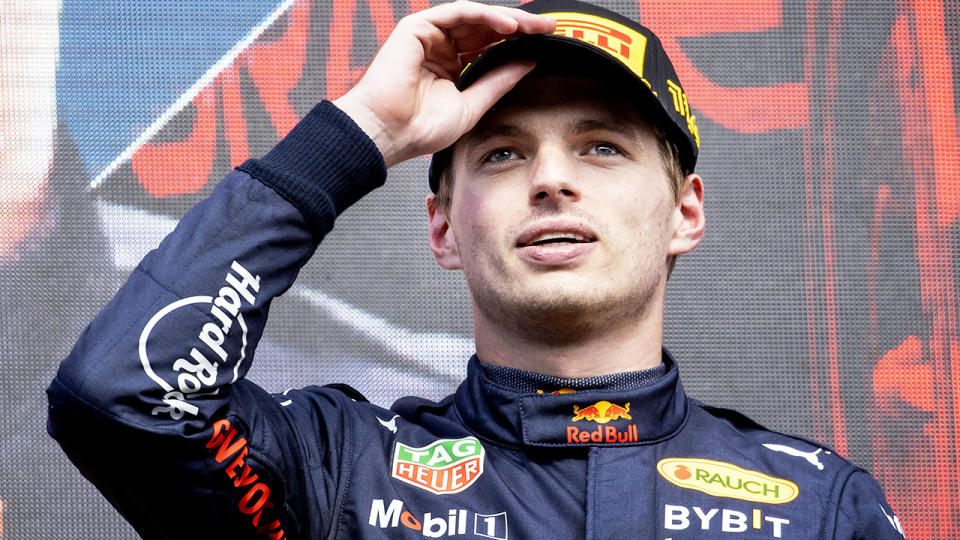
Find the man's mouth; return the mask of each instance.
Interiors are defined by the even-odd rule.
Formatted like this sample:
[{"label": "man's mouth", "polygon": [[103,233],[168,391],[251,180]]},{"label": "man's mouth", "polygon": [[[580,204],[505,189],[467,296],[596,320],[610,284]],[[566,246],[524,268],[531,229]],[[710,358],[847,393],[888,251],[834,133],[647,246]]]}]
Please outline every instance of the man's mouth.
[{"label": "man's mouth", "polygon": [[520,257],[530,263],[538,266],[555,267],[565,267],[586,256],[597,246],[598,238],[592,229],[582,221],[562,219],[550,219],[528,226],[519,236],[516,241],[516,248]]},{"label": "man's mouth", "polygon": [[587,243],[595,240],[580,234],[569,232],[548,232],[538,235],[524,242],[517,243],[517,247],[538,246],[553,244],[580,243]]},{"label": "man's mouth", "polygon": [[597,237],[591,227],[579,220],[554,218],[542,220],[537,223],[530,224],[519,234],[516,240],[516,247],[520,248],[524,247],[539,246],[554,244],[570,244],[591,243],[597,241]]}]

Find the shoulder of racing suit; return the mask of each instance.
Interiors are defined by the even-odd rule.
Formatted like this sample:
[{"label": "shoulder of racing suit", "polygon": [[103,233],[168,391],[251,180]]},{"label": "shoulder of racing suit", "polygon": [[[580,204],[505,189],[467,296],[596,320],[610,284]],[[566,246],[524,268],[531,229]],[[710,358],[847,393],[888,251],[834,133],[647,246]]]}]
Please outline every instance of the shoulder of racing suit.
[{"label": "shoulder of racing suit", "polygon": [[798,486],[798,491],[817,493],[824,506],[834,511],[835,519],[819,535],[824,538],[904,538],[903,526],[886,500],[882,488],[868,471],[840,455],[830,447],[811,439],[768,429],[742,413],[731,409],[711,406],[692,399],[693,411],[689,422],[694,430],[709,431],[702,426],[709,425],[717,429],[714,436],[710,438],[713,443],[728,446],[731,455],[736,455],[740,466],[765,470],[775,477],[789,479]]},{"label": "shoulder of racing suit", "polygon": [[769,429],[741,412],[731,409],[708,405],[694,399],[690,399],[695,411],[699,410],[716,423],[728,436],[719,438],[739,448],[742,452],[764,456],[779,456],[798,465],[806,464],[811,471],[830,473],[834,476],[845,476],[860,468],[845,458],[837,454],[832,448],[817,441],[800,436]]}]

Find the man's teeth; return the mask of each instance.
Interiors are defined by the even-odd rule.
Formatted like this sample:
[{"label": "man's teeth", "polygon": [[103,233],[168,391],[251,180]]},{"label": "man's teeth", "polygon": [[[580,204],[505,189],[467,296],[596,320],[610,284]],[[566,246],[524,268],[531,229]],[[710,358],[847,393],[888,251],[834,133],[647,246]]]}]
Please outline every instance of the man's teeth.
[{"label": "man's teeth", "polygon": [[574,233],[546,233],[538,236],[529,241],[527,245],[540,245],[553,242],[588,242],[587,238]]}]

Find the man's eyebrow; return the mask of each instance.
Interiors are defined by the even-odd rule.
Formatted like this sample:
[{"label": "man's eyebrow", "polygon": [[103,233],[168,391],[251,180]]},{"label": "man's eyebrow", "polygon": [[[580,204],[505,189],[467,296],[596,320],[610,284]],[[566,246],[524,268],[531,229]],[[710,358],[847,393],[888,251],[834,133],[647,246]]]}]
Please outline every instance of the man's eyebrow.
[{"label": "man's eyebrow", "polygon": [[638,137],[640,131],[639,127],[631,122],[616,122],[605,120],[591,118],[572,121],[568,128],[571,133],[580,133],[592,131],[610,131],[634,138]]},{"label": "man's eyebrow", "polygon": [[479,125],[465,135],[462,142],[472,145],[480,143],[492,137],[503,137],[528,138],[532,135],[528,131],[518,126],[510,124],[490,124],[486,125]]}]

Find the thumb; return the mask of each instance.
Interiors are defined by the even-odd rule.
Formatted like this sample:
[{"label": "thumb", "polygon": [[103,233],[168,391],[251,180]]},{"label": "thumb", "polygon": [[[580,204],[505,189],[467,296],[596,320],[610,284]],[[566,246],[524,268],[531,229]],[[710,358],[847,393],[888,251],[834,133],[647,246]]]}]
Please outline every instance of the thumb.
[{"label": "thumb", "polygon": [[471,129],[488,110],[517,84],[520,80],[534,69],[536,63],[531,59],[522,59],[508,62],[492,69],[486,73],[461,93],[467,104],[468,124],[467,130]]}]

